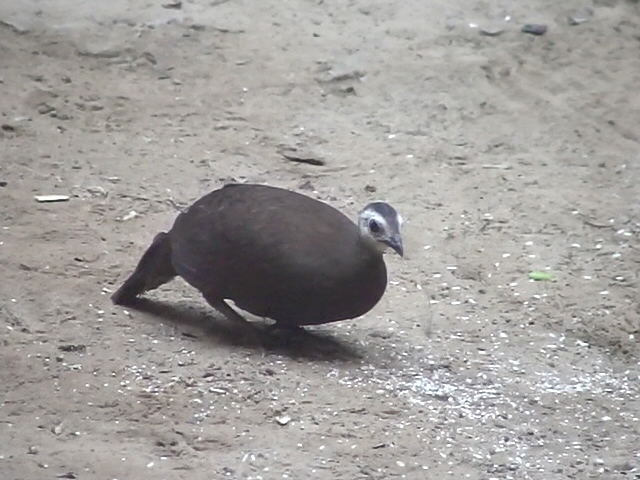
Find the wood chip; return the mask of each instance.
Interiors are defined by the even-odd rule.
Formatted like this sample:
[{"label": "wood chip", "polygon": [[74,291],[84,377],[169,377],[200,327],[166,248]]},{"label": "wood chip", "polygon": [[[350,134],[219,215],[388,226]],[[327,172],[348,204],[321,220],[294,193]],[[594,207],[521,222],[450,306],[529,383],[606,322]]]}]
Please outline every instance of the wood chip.
[{"label": "wood chip", "polygon": [[291,161],[300,163],[304,163],[317,166],[323,166],[326,164],[324,160],[317,157],[311,154],[304,153],[300,153],[294,150],[282,150],[278,152],[286,159]]},{"label": "wood chip", "polygon": [[482,165],[482,168],[487,169],[492,169],[505,170],[510,169],[512,168],[508,165],[504,164],[486,164]]},{"label": "wood chip", "polygon": [[71,198],[67,195],[38,195],[36,196],[35,197],[36,201],[40,203],[44,203],[61,202],[67,201]]},{"label": "wood chip", "polygon": [[122,217],[122,221],[127,221],[132,219],[139,215],[138,214],[138,213],[132,210],[133,211],[131,211]]}]

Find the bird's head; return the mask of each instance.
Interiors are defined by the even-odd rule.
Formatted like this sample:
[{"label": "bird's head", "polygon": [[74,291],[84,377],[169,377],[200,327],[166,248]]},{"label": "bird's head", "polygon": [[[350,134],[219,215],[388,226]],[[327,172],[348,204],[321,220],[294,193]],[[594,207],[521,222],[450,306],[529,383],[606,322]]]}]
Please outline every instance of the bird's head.
[{"label": "bird's head", "polygon": [[403,221],[399,213],[389,204],[382,202],[375,202],[367,205],[359,214],[358,223],[361,236],[365,239],[370,240],[378,251],[382,253],[389,247],[401,256],[403,256],[403,244],[400,231]]}]

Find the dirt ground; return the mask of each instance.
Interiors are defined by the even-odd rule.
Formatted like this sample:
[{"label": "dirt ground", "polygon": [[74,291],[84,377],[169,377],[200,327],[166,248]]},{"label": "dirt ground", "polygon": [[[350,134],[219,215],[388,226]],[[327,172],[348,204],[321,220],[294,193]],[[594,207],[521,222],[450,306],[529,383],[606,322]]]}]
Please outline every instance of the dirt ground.
[{"label": "dirt ground", "polygon": [[[0,266],[0,479],[89,479],[483,479],[640,478],[640,310],[638,298],[640,251],[640,6],[624,0],[503,2],[454,0],[352,1],[293,0],[278,2],[185,0],[181,5],[121,0],[102,2],[29,0],[0,3]],[[179,280],[149,294],[139,311],[113,306],[108,297],[131,270],[156,232],[170,227],[179,209],[231,180],[285,186],[322,199],[353,216],[366,202],[380,198],[393,204],[407,220],[404,228],[406,257],[386,256],[391,280],[383,301],[361,319],[306,329],[310,334],[269,342],[265,348],[246,346],[236,329],[207,306],[198,293]],[[292,163],[280,154],[284,148],[325,160],[325,166]],[[519,31],[526,23],[547,24],[547,34],[538,37]],[[35,195],[69,195],[69,202],[37,203]],[[555,281],[531,281],[527,274],[549,269]],[[585,23],[569,25],[568,16],[581,9]]]}]

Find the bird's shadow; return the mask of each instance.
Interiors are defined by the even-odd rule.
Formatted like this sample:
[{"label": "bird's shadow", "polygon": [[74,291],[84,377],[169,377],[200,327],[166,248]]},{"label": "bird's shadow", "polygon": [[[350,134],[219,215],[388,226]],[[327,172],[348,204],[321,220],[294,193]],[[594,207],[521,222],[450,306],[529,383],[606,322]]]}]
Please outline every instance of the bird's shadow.
[{"label": "bird's shadow", "polygon": [[348,344],[326,332],[301,328],[291,329],[272,328],[265,322],[251,322],[251,328],[247,325],[226,319],[212,310],[207,312],[200,306],[183,303],[173,304],[162,301],[145,298],[138,298],[135,303],[126,307],[166,320],[181,330],[183,336],[197,339],[202,337],[217,343],[223,343],[233,347],[242,346],[263,353],[279,354],[294,358],[301,358],[318,361],[353,361],[362,359],[363,355],[352,345]]}]

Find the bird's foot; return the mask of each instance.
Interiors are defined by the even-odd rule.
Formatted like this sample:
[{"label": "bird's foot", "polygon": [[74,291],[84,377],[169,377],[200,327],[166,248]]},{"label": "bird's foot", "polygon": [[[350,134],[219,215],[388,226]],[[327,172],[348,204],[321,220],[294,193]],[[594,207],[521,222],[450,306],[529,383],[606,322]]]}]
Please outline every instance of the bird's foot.
[{"label": "bird's foot", "polygon": [[307,332],[303,327],[298,325],[288,324],[276,322],[267,326],[265,330],[270,333],[278,332],[279,331],[291,334],[303,334]]}]

